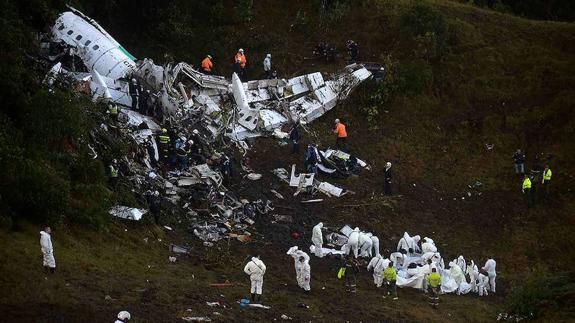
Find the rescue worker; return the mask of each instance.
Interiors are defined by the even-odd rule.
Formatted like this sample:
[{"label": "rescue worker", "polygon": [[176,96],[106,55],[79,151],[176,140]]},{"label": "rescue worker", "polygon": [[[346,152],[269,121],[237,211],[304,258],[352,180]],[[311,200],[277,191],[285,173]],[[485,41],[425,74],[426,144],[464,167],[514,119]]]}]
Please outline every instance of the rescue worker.
[{"label": "rescue worker", "polygon": [[439,297],[441,286],[441,277],[436,268],[432,268],[432,272],[427,276],[427,283],[431,290],[431,293],[429,297],[429,302],[431,306],[437,308],[439,304]]},{"label": "rescue worker", "polygon": [[56,265],[54,256],[53,251],[53,247],[51,239],[51,228],[48,226],[46,226],[43,231],[40,231],[40,241],[41,249],[43,256],[43,266],[46,273],[49,272],[53,274],[55,271]]},{"label": "rescue worker", "polygon": [[188,157],[189,149],[187,146],[187,138],[182,136],[176,140],[176,152],[177,160],[179,164],[181,170],[184,171],[188,170]]},{"label": "rescue worker", "polygon": [[224,183],[228,183],[230,180],[232,176],[232,170],[231,159],[224,153],[222,153],[220,157],[219,163],[219,167],[221,174],[222,174]]},{"label": "rescue worker", "polygon": [[527,206],[530,207],[532,206],[534,201],[533,202],[532,185],[531,180],[527,174],[525,174],[524,177],[522,185],[522,192],[527,203]]},{"label": "rescue worker", "polygon": [[260,260],[260,256],[256,254],[251,259],[244,268],[245,273],[250,276],[251,286],[251,301],[253,302],[257,301],[260,302],[262,293],[263,283],[263,278],[266,271],[266,267],[264,263]]},{"label": "rescue worker", "polygon": [[552,176],[552,172],[548,164],[546,164],[544,170],[543,169],[542,183],[544,187],[544,196],[545,200],[548,200],[549,198],[550,193],[549,188],[551,181]]},{"label": "rescue worker", "polygon": [[478,272],[477,281],[477,285],[479,296],[488,296],[489,278],[488,273],[484,270],[483,269]]},{"label": "rescue worker", "polygon": [[323,223],[321,222],[312,228],[312,243],[314,244],[315,248],[315,255],[320,258],[323,257],[323,253],[322,249],[323,239],[322,233]]},{"label": "rescue worker", "polygon": [[357,282],[357,274],[359,271],[359,266],[357,260],[350,255],[348,255],[345,262],[345,273],[344,275],[346,288],[346,292],[351,293],[356,293],[357,289],[356,290]]},{"label": "rescue worker", "polygon": [[385,259],[380,255],[376,255],[378,256],[373,257],[369,263],[367,267],[368,272],[369,271],[373,269],[373,273],[374,283],[379,289],[382,285],[383,283],[383,273],[386,268],[390,262],[389,260]]},{"label": "rescue worker", "polygon": [[244,54],[244,51],[241,47],[237,52],[234,59],[234,69],[238,76],[242,82],[245,78],[245,72],[247,60]]},{"label": "rescue worker", "polygon": [[396,287],[396,283],[397,275],[396,271],[392,262],[391,261],[385,269],[383,273],[385,283],[384,296],[382,297],[386,298],[388,296],[392,296],[394,301],[398,299]]},{"label": "rescue worker", "polygon": [[489,279],[489,290],[494,293],[496,292],[496,262],[495,260],[490,258],[486,262],[482,270],[486,272]]},{"label": "rescue worker", "polygon": [[345,124],[341,123],[339,119],[335,119],[333,133],[336,134],[336,148],[340,150],[346,151],[347,149],[347,143],[346,145],[347,138],[347,134]]},{"label": "rescue worker", "polygon": [[211,55],[208,55],[202,60],[201,65],[202,71],[204,74],[211,75],[213,66],[212,57]]},{"label": "rescue worker", "polygon": [[384,194],[387,195],[391,195],[392,193],[392,186],[391,188],[392,182],[392,177],[391,168],[392,164],[389,162],[387,162],[385,166],[384,177]]},{"label": "rescue worker", "polygon": [[320,161],[318,152],[315,144],[309,144],[307,149],[305,155],[304,165],[307,173],[312,173],[317,174],[317,165]]},{"label": "rescue worker", "polygon": [[138,86],[137,82],[135,78],[132,78],[131,82],[128,84],[129,88],[129,92],[131,99],[132,103],[131,108],[132,106],[132,110],[136,111],[138,106]]},{"label": "rescue worker", "polygon": [[131,316],[129,312],[125,311],[122,311],[118,313],[117,320],[116,319],[115,323],[123,323],[129,321],[131,318]]},{"label": "rescue worker", "polygon": [[107,110],[111,117],[114,121],[117,121],[119,113],[119,109],[117,105],[113,102],[109,102],[108,105],[108,110]]},{"label": "rescue worker", "polygon": [[148,90],[144,90],[146,91],[142,91],[139,96],[138,103],[139,112],[143,115],[147,115],[148,113],[148,101],[150,97],[150,91]]},{"label": "rescue worker", "polygon": [[265,76],[268,79],[272,77],[272,73],[271,69],[272,65],[271,58],[271,54],[268,53],[263,61],[263,68]]},{"label": "rescue worker", "polygon": [[296,279],[299,287],[304,289],[305,293],[309,293],[310,291],[311,269],[309,263],[310,258],[308,254],[303,251],[299,250],[298,251],[298,247],[292,247],[288,252],[294,259],[294,263],[296,274]]},{"label": "rescue worker", "polygon": [[348,53],[350,57],[350,61],[352,62],[356,62],[358,60],[359,54],[359,46],[356,42],[352,40],[348,40],[346,46],[348,50]]},{"label": "rescue worker", "polygon": [[292,128],[289,133],[289,139],[292,143],[292,154],[299,153],[299,142],[300,138],[299,129],[298,131],[299,122],[296,122]]},{"label": "rescue worker", "polygon": [[524,174],[524,170],[525,154],[519,149],[518,149],[513,156],[515,173],[518,174]]},{"label": "rescue worker", "polygon": [[161,131],[160,135],[158,137],[159,148],[160,158],[164,163],[169,160],[170,136],[169,138],[168,132],[166,128],[162,128]]},{"label": "rescue worker", "polygon": [[114,188],[116,187],[119,179],[119,167],[118,163],[116,159],[113,159],[112,163],[109,165],[110,179],[110,185]]}]

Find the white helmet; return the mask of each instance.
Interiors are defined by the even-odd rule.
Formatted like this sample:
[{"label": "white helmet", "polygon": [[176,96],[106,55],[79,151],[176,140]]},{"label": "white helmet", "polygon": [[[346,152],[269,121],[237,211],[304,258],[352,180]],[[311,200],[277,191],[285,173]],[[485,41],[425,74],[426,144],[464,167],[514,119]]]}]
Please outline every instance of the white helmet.
[{"label": "white helmet", "polygon": [[271,58],[271,54],[268,53],[266,56],[267,58]]},{"label": "white helmet", "polygon": [[239,50],[238,48],[238,52],[239,52],[243,53],[244,51],[241,47]]},{"label": "white helmet", "polygon": [[131,316],[129,312],[125,311],[120,311],[117,317],[117,318],[121,320],[130,320],[131,318]]}]

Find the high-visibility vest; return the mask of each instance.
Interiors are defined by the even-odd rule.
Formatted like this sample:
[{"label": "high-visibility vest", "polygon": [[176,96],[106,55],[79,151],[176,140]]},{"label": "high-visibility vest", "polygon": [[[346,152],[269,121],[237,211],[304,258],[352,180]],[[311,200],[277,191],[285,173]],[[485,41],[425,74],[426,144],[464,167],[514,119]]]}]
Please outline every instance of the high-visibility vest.
[{"label": "high-visibility vest", "polygon": [[522,187],[523,192],[527,189],[531,189],[531,181],[528,177],[526,178],[525,178],[523,182]]},{"label": "high-visibility vest", "polygon": [[112,105],[109,109],[111,115],[117,115],[118,113],[118,107],[116,105]]},{"label": "high-visibility vest", "polygon": [[160,135],[158,138],[160,143],[163,144],[168,144],[170,141],[170,137],[165,135]]},{"label": "high-visibility vest", "polygon": [[392,267],[386,267],[383,273],[385,280],[390,281],[395,281],[397,276],[395,269]]},{"label": "high-visibility vest", "polygon": [[245,68],[246,62],[247,62],[246,58],[244,54],[238,52],[235,57],[235,62],[240,64],[241,69],[242,68]]},{"label": "high-visibility vest", "polygon": [[427,280],[430,286],[435,288],[441,285],[441,277],[438,272],[433,272],[428,275]]},{"label": "high-visibility vest", "polygon": [[344,138],[347,137],[347,134],[345,125],[342,123],[338,123],[336,127],[337,136],[340,138]]},{"label": "high-visibility vest", "polygon": [[549,181],[550,181],[552,176],[552,172],[551,169],[547,169],[544,173],[543,178],[544,182]]},{"label": "high-visibility vest", "polygon": [[118,177],[119,173],[118,174],[118,169],[116,167],[112,166],[110,166],[111,177],[115,178]]},{"label": "high-visibility vest", "polygon": [[202,61],[201,66],[204,71],[206,71],[210,72],[212,67],[213,67],[213,63],[212,63],[210,58],[208,57],[207,57]]}]

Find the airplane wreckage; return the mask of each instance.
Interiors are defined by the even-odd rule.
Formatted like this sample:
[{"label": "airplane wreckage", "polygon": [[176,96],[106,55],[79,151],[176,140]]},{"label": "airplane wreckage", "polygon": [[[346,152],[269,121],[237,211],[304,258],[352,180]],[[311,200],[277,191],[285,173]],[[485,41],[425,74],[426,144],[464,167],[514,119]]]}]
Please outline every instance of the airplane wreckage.
[{"label": "airplane wreckage", "polygon": [[[139,192],[149,200],[164,198],[185,211],[197,222],[193,233],[206,242],[220,240],[224,232],[241,232],[235,236],[240,240],[255,213],[266,213],[274,209],[270,201],[250,202],[236,198],[222,184],[222,172],[209,162],[225,149],[221,146],[235,146],[244,154],[249,147],[245,139],[273,135],[284,140],[289,134],[281,130],[292,124],[307,124],[325,114],[362,82],[372,77],[372,72],[360,64],[350,64],[327,80],[318,72],[286,79],[264,79],[244,82],[234,73],[230,79],[220,76],[203,74],[186,62],[158,66],[150,59],[137,60],[95,21],[70,6],[70,10],[61,14],[42,44],[42,55],[52,66],[44,81],[50,88],[60,79],[72,80],[72,88],[91,97],[95,101],[101,101],[123,107],[118,117],[125,124],[119,127],[142,147],[143,163],[127,157],[121,159],[135,187],[134,192]],[[181,138],[191,138],[203,148],[202,152],[207,158],[179,171],[161,171],[153,167],[160,158],[157,144],[154,138],[161,130],[158,119]],[[162,118],[154,118],[138,109],[138,98],[130,88],[137,83]],[[199,220],[190,203],[199,194],[211,203],[209,220]],[[329,149],[321,154],[328,173],[335,172],[328,167],[351,157],[347,154]],[[111,215],[136,220],[148,211],[122,206],[117,206],[110,211]],[[328,183],[316,181],[316,188],[330,196],[343,196],[342,190]],[[302,174],[297,181],[298,192],[312,185],[304,180],[308,174]],[[242,163],[242,167],[256,180],[260,177]],[[96,159],[98,147],[90,147]],[[365,162],[360,161],[360,168],[370,168]],[[103,123],[98,132],[109,131]],[[329,162],[329,158],[342,159]]]}]

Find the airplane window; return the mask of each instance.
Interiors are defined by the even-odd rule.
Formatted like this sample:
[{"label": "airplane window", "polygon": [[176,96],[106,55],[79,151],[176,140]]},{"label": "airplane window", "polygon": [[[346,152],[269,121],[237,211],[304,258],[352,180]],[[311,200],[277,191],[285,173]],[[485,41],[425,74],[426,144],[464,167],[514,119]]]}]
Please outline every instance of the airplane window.
[{"label": "airplane window", "polygon": [[85,42],[85,46],[88,46],[91,42],[92,41],[88,40]]},{"label": "airplane window", "polygon": [[98,50],[99,48],[99,46],[97,45],[95,45],[91,48],[94,50]]},{"label": "airplane window", "polygon": [[77,41],[78,39],[78,41],[82,39],[82,35],[78,35],[76,38]]},{"label": "airplane window", "polygon": [[67,33],[68,35],[72,35],[73,34],[73,30],[69,30]]},{"label": "airplane window", "polygon": [[61,31],[62,30],[66,27],[64,26],[63,24],[59,26],[58,29],[59,30]]}]

